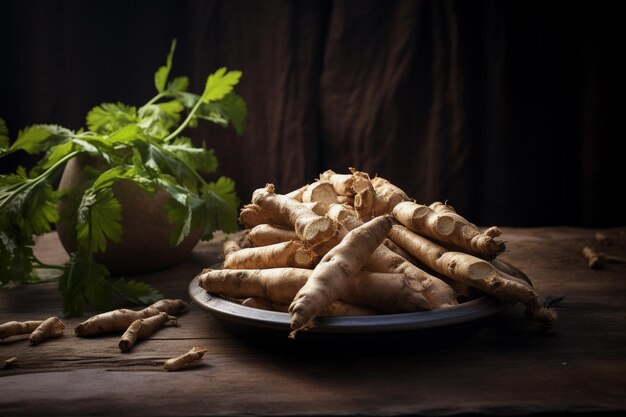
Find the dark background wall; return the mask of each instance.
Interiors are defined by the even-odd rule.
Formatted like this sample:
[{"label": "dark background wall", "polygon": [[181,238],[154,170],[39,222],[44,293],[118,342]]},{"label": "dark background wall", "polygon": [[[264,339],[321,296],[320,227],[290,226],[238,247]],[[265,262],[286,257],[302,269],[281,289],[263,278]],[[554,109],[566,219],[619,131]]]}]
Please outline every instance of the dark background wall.
[{"label": "dark background wall", "polygon": [[[0,113],[14,136],[20,128],[33,123],[55,123],[78,130],[88,110],[101,102],[118,101],[140,106],[154,95],[153,73],[164,61],[171,39],[179,39],[172,74],[191,77],[191,89],[199,92],[207,75],[222,65],[245,72],[238,90],[249,105],[248,129],[241,138],[232,131],[203,124],[192,136],[214,148],[220,160],[220,174],[234,177],[241,200],[247,203],[253,190],[271,181],[284,193],[312,180],[326,168],[345,173],[350,165],[390,179],[422,203],[447,199],[462,214],[481,225],[530,226],[544,225],[623,226],[622,209],[615,199],[624,192],[624,156],[618,151],[623,135],[618,106],[609,104],[621,97],[624,69],[617,59],[623,49],[619,15],[608,2],[458,1],[172,1],[0,1],[0,76]],[[2,172],[32,160],[22,155],[0,163]]]}]

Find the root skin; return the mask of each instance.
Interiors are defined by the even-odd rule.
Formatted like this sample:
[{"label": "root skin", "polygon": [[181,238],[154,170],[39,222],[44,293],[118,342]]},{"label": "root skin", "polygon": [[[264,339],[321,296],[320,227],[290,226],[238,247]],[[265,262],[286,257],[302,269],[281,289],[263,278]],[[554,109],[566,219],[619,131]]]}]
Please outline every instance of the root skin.
[{"label": "root skin", "polygon": [[[379,245],[375,250],[370,258],[367,262],[364,268],[368,270],[377,272],[398,273],[406,275],[420,284],[422,288],[421,292],[425,298],[421,306],[422,309],[428,310],[457,305],[458,303],[457,299],[458,295],[453,288],[440,279],[419,268],[402,256],[394,252],[385,245]],[[350,210],[344,208],[336,205],[330,207],[329,216],[338,222],[348,230],[352,230],[364,223],[351,214]]]},{"label": "root skin", "polygon": [[75,329],[75,334],[80,337],[85,337],[109,333],[123,333],[136,320],[157,315],[162,312],[172,315],[176,315],[185,308],[185,303],[179,299],[163,299],[143,309],[138,311],[126,309],[120,309],[96,315],[81,323]]},{"label": "root skin", "polygon": [[251,229],[248,235],[249,240],[257,247],[270,245],[272,244],[284,242],[297,239],[297,235],[293,229],[286,229],[276,226],[268,224],[260,224]]},{"label": "root skin", "polygon": [[[278,213],[265,210],[257,204],[247,204],[241,209],[239,217],[239,222],[250,228],[262,224],[272,224],[289,227],[292,226],[289,219]],[[297,202],[296,200],[290,199],[292,200]]]},{"label": "root skin", "polygon": [[31,334],[29,338],[30,345],[36,345],[47,339],[52,338],[56,338],[62,336],[65,328],[63,321],[57,317],[50,317],[40,324]]},{"label": "root skin", "polygon": [[293,267],[300,268],[312,268],[318,259],[316,254],[307,248],[299,241],[288,241],[265,246],[248,248],[231,253],[225,257],[224,266],[225,269],[245,269],[268,268]]},{"label": "root skin", "polygon": [[16,335],[32,333],[37,327],[43,323],[43,321],[28,321],[22,322],[14,321],[10,321],[0,325],[0,340],[5,338]]},{"label": "root skin", "polygon": [[[200,286],[209,292],[216,293],[229,298],[247,299],[241,304],[263,309],[279,311],[288,311],[281,306],[288,306],[312,274],[314,270],[297,268],[278,268],[270,270],[206,270],[200,277]],[[365,271],[361,270],[346,285],[346,289],[340,300],[352,305],[358,306],[379,312],[394,313],[412,312],[425,309],[430,306],[422,293],[423,288],[420,282],[404,274],[398,273],[386,273]],[[329,314],[326,310],[323,314]]]},{"label": "root skin", "polygon": [[445,248],[413,232],[404,226],[394,225],[389,235],[393,241],[411,254],[419,261],[435,271],[464,284],[477,288],[482,291],[499,299],[522,303],[533,313],[533,317],[539,320],[548,320],[551,315],[557,317],[553,314],[548,314],[542,311],[538,301],[538,296],[532,286],[525,281],[499,270],[487,261],[466,253],[449,251]]},{"label": "root skin", "polygon": [[10,368],[16,366],[17,362],[18,362],[18,358],[14,356],[3,361],[1,366],[0,369],[5,369]]},{"label": "root skin", "polygon": [[331,183],[335,192],[336,196],[354,197],[355,194],[352,188],[353,182],[353,175],[349,174],[338,174],[331,170],[328,170],[320,175],[320,181],[327,181]]},{"label": "root skin", "polygon": [[214,270],[206,269],[199,275],[199,286],[211,293],[215,293],[228,297],[239,298],[258,297],[281,303],[290,303],[295,295],[306,282],[312,271],[308,269],[294,268],[274,268],[270,269],[226,269]]},{"label": "root skin", "polygon": [[166,361],[163,366],[166,371],[177,371],[182,369],[189,365],[200,361],[208,350],[209,349],[198,347],[193,347],[191,350],[184,354]]},{"label": "root skin", "polygon": [[295,337],[295,332],[310,327],[313,323],[314,318],[320,314],[328,305],[337,300],[345,293],[350,279],[360,270],[374,251],[382,242],[391,228],[392,222],[390,216],[381,216],[348,233],[342,241],[325,255],[315,269],[308,281],[298,292],[290,306],[292,332],[291,337]]},{"label": "root skin", "polygon": [[583,255],[587,261],[588,265],[591,269],[598,269],[602,267],[603,263],[626,263],[626,258],[619,257],[605,254],[601,252],[596,252],[595,249],[590,246],[585,246],[582,251]]},{"label": "root skin", "polygon": [[434,210],[430,207],[412,202],[401,202],[394,207],[393,215],[396,220],[416,233],[429,237],[449,246],[453,249],[458,249],[475,255],[492,259],[506,249],[503,242],[493,239],[501,234],[497,227],[488,228],[486,233],[481,233],[476,226],[449,209],[440,207],[450,207],[443,205],[436,206],[438,211]]},{"label": "root skin", "polygon": [[177,318],[162,311],[160,314],[143,319],[139,319],[133,322],[127,329],[122,336],[118,344],[119,349],[123,352],[129,352],[139,339],[145,339],[151,335],[168,321],[176,322]]},{"label": "root skin", "polygon": [[258,204],[264,210],[289,220],[289,224],[294,228],[300,240],[311,246],[318,244],[332,237],[336,232],[336,224],[326,217],[319,216],[303,204],[282,195],[274,193],[274,185],[268,184],[265,188],[257,189],[253,194],[252,200],[254,204]]}]

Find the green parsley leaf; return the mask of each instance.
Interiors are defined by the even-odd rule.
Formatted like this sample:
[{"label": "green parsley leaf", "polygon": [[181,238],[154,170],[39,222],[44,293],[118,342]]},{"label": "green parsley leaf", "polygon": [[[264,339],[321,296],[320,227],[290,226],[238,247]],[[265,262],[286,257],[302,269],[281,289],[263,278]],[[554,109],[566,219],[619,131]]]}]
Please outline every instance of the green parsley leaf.
[{"label": "green parsley leaf", "polygon": [[14,283],[27,281],[33,274],[33,268],[32,263],[34,259],[32,248],[34,242],[31,234],[23,232],[13,220],[13,217],[9,215],[8,211],[0,212],[0,287]]},{"label": "green parsley leaf", "polygon": [[111,188],[95,188],[95,184],[84,193],[78,209],[77,222],[77,239],[80,246],[86,249],[90,247],[95,252],[106,250],[107,240],[118,243],[120,242],[122,237],[121,214],[121,205],[115,197]]},{"label": "green parsley leaf", "polygon": [[109,272],[106,267],[94,261],[87,251],[83,248],[79,247],[76,252],[72,253],[70,257],[70,261],[66,264],[63,272],[59,279],[59,287],[63,296],[63,310],[66,315],[73,316],[79,316],[83,313],[85,302],[101,310],[105,310],[111,305],[112,285],[105,279],[109,276]]},{"label": "green parsley leaf", "polygon": [[14,199],[13,202],[21,204],[20,211],[20,215],[16,220],[24,232],[39,235],[50,231],[53,223],[57,222],[59,218],[58,207],[59,200],[58,193],[54,190],[48,182],[40,182],[29,189],[27,193],[22,194],[19,198]]},{"label": "green parsley leaf", "polygon": [[247,115],[247,107],[245,101],[235,93],[231,92],[222,99],[218,101],[207,103],[202,105],[197,113],[197,117],[206,119],[224,127],[230,122],[236,130],[237,134],[241,135],[245,129],[245,123]]},{"label": "green parsley leaf", "polygon": [[28,178],[22,170],[18,170],[18,174],[0,176],[0,202],[4,214],[11,217],[10,222],[17,223],[24,234],[41,234],[51,230],[50,224],[58,221],[58,195],[47,181],[35,181]]},{"label": "green parsley leaf", "polygon": [[105,138],[107,142],[113,144],[120,144],[133,145],[137,141],[145,141],[146,139],[142,134],[141,130],[137,124],[130,124],[121,128]]},{"label": "green parsley leaf", "polygon": [[223,99],[226,95],[232,91],[234,86],[238,83],[242,73],[241,71],[229,71],[224,67],[219,69],[214,73],[208,76],[204,91],[201,97],[202,101],[206,103]]},{"label": "green parsley leaf", "polygon": [[143,152],[145,154],[144,159],[146,167],[157,173],[173,176],[177,182],[185,186],[188,192],[197,192],[197,187],[198,180],[193,171],[174,153],[170,151],[163,146],[156,143],[150,143]]},{"label": "green parsley leaf", "polygon": [[166,60],[166,65],[159,68],[156,72],[154,76],[155,86],[158,92],[163,92],[168,79],[172,64],[173,56],[175,51],[176,45],[176,39],[174,39],[171,44],[171,48]]},{"label": "green parsley leaf", "polygon": [[184,194],[180,193],[178,196],[182,197],[182,201],[175,196],[167,201],[166,204],[167,217],[174,227],[173,233],[170,237],[170,246],[178,246],[186,237],[190,233],[193,215],[193,212],[190,201],[190,194]]},{"label": "green parsley leaf", "polygon": [[187,77],[181,76],[183,77],[177,77],[170,81],[167,86],[166,91],[172,93],[185,92],[187,89],[189,85],[189,81],[188,77]]},{"label": "green parsley leaf", "polygon": [[45,170],[51,167],[65,157],[71,153],[75,150],[75,146],[73,142],[69,141],[52,147],[39,164],[40,167]]},{"label": "green parsley leaf", "polygon": [[217,170],[218,164],[217,158],[213,150],[209,149],[194,147],[190,138],[184,137],[178,137],[170,144],[163,145],[164,148],[174,154],[181,160],[187,163],[188,166],[200,172],[207,173],[211,173]]},{"label": "green parsley leaf", "polygon": [[204,214],[206,221],[203,237],[206,241],[211,238],[215,230],[221,230],[228,234],[238,230],[237,209],[239,201],[235,193],[235,183],[232,179],[225,177],[220,177],[217,181],[209,183],[202,188],[202,196],[205,202],[205,210]]},{"label": "green parsley leaf", "polygon": [[136,126],[142,128],[147,135],[156,138],[161,139],[167,136],[178,123],[180,119],[180,114],[185,108],[183,104],[177,100],[171,100],[171,101],[143,106],[139,111],[140,122]]},{"label": "green parsley leaf", "polygon": [[18,137],[9,150],[12,152],[18,150],[23,150],[30,154],[35,154],[45,151],[51,147],[69,140],[74,135],[70,130],[56,125],[32,125],[19,132]]},{"label": "green parsley leaf", "polygon": [[126,105],[119,102],[117,103],[103,103],[95,107],[87,114],[86,121],[88,129],[99,134],[107,135],[117,131],[125,126],[138,122],[137,110],[135,107]]},{"label": "green parsley leaf", "polygon": [[125,299],[131,302],[142,305],[151,304],[163,298],[163,295],[151,286],[143,282],[121,278],[113,283],[113,290]]}]

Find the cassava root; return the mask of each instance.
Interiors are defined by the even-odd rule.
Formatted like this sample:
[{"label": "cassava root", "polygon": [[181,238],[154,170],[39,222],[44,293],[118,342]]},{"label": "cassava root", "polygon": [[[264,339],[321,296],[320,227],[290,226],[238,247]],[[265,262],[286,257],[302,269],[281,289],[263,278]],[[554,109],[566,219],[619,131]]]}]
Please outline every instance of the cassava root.
[{"label": "cassava root", "polygon": [[201,347],[194,347],[186,353],[174,358],[169,359],[164,363],[163,368],[167,371],[177,371],[182,369],[189,365],[200,361],[208,350],[208,349]]},{"label": "cassava root", "polygon": [[27,321],[23,322],[13,321],[7,322],[0,325],[0,339],[3,339],[12,336],[16,335],[32,333],[35,329],[43,323],[43,320],[37,320],[33,321]]},{"label": "cassava root", "polygon": [[143,309],[138,311],[126,309],[120,309],[96,315],[81,323],[75,329],[75,334],[80,337],[85,337],[108,333],[123,333],[136,320],[157,315],[164,312],[170,315],[175,315],[184,309],[186,304],[181,299],[163,299]]},{"label": "cassava root", "polygon": [[172,322],[176,323],[177,318],[164,312],[162,312],[157,315],[142,319],[135,320],[127,329],[122,336],[118,344],[119,349],[123,352],[129,352],[136,343],[138,339],[142,339],[146,338],[152,334],[158,329],[168,322]]},{"label": "cassava root", "polygon": [[584,246],[582,252],[585,258],[589,267],[592,269],[599,269],[603,263],[626,263],[626,258],[610,255],[600,252],[596,252],[595,249],[590,246]]},{"label": "cassava root", "polygon": [[31,334],[29,338],[30,345],[36,345],[49,338],[56,338],[62,336],[65,328],[63,321],[57,317],[50,317],[41,323]]},{"label": "cassava root", "polygon": [[[496,225],[482,230],[462,216],[448,203],[417,204],[399,187],[376,174],[373,178],[366,172],[351,168],[348,175],[325,170],[315,181],[283,195],[277,193],[272,183],[255,190],[250,203],[240,211],[240,221],[247,226],[248,248],[233,246],[232,250],[225,247],[224,269],[219,271],[203,270],[199,284],[206,290],[257,308],[283,311],[288,304],[292,331],[290,337],[313,326],[317,316],[328,313],[333,305],[347,304],[384,314],[443,308],[486,295],[525,304],[530,315],[540,322],[553,322],[557,314],[540,306],[537,293],[528,281],[498,270],[496,257],[505,250],[504,241],[499,240],[502,232]],[[373,227],[382,217],[394,224],[379,236],[382,240],[352,240],[352,232]],[[293,260],[293,253],[307,254],[301,258],[307,262]]]}]

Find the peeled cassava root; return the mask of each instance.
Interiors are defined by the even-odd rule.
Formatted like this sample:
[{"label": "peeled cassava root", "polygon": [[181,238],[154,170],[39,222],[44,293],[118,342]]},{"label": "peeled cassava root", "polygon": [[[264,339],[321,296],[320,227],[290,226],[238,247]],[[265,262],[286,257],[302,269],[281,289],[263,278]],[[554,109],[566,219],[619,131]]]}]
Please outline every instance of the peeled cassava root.
[{"label": "peeled cassava root", "polygon": [[351,168],[349,174],[324,171],[317,180],[285,194],[278,193],[272,183],[254,191],[251,203],[244,206],[240,213],[240,222],[246,226],[246,246],[228,241],[224,245],[224,268],[220,270],[205,269],[200,275],[199,285],[207,291],[237,300],[246,306],[289,313],[293,337],[299,332],[315,326],[316,317],[321,315],[390,314],[452,307],[463,301],[487,294],[500,299],[523,303],[532,318],[540,322],[553,322],[557,314],[542,306],[532,285],[494,266],[502,263],[494,259],[506,249],[498,227],[480,229],[446,203],[418,204],[401,189],[384,178]]}]

